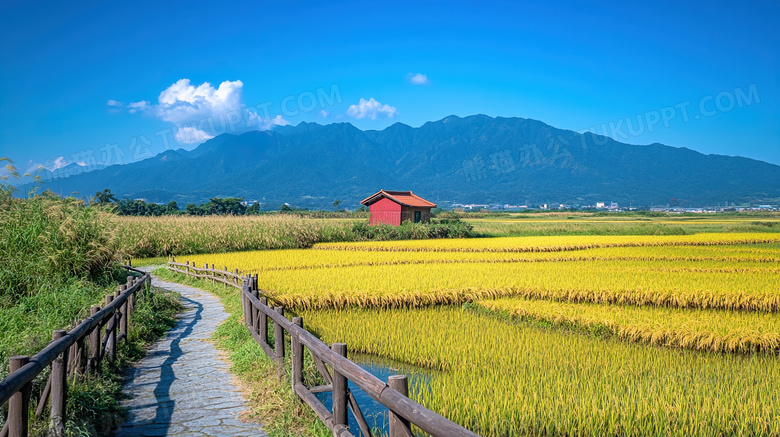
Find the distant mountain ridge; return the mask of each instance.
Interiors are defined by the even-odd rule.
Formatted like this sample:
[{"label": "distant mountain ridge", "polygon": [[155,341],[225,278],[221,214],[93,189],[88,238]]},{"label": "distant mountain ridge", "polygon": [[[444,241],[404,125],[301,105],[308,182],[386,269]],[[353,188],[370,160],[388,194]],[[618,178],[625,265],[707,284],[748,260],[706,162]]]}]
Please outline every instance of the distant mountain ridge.
[{"label": "distant mountain ridge", "polygon": [[780,200],[780,166],[746,158],[704,154],[688,149],[655,144],[644,146],[624,144],[602,136],[558,129],[537,120],[476,115],[463,118],[452,116],[414,128],[397,122],[383,130],[363,131],[348,123],[320,124],[303,122],[296,126],[282,126],[270,131],[253,131],[238,135],[224,134],[205,142],[192,151],[170,150],[140,162],[107,168],[52,181],[43,186],[57,192],[89,195],[108,187],[120,198],[142,198],[154,202],[202,203],[212,197],[241,197],[262,202],[264,209],[275,209],[285,202],[301,207],[325,208],[335,199],[343,199],[346,207],[357,207],[360,200],[382,188],[411,190],[439,204],[458,203],[560,204],[591,205],[601,201],[638,205],[665,204],[671,199],[678,199],[681,204],[712,205],[728,202],[776,202]]}]

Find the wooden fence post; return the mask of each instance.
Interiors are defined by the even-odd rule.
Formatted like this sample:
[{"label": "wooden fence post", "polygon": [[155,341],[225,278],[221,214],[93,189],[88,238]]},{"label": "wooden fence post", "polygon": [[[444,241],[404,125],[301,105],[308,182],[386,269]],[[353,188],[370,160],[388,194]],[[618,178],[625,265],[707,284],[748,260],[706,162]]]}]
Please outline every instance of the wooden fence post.
[{"label": "wooden fence post", "polygon": [[[88,361],[89,373],[93,374],[98,372],[100,365],[100,350],[101,346],[100,335],[100,327],[96,326],[89,335],[90,347],[90,357]],[[90,312],[91,316],[95,316],[100,310],[100,306],[92,306]]]},{"label": "wooden fence post", "polygon": [[[252,327],[256,333],[259,332],[260,317],[261,311],[254,306],[250,304],[251,317],[252,321]],[[251,290],[250,293],[253,297],[258,298],[258,292],[255,290]]]},{"label": "wooden fence post", "polygon": [[236,277],[234,279],[235,283],[237,284],[239,273],[239,269],[237,268],[236,267],[235,272]]},{"label": "wooden fence post", "polygon": [[[120,332],[121,336],[127,339],[128,331],[129,302],[129,298],[124,300],[124,302],[120,308],[121,319],[120,320]],[[119,292],[120,296],[126,292],[127,288],[126,286],[120,286]]]},{"label": "wooden fence post", "polygon": [[[264,312],[260,312],[259,317],[259,329],[258,333],[260,337],[267,346],[268,344],[268,316]],[[267,298],[264,297],[259,299],[262,304],[267,306],[268,302],[267,303]]]},{"label": "wooden fence post", "polygon": [[[51,364],[51,404],[50,425],[51,431],[50,435],[57,437],[65,437],[66,407],[68,350],[66,349],[63,353],[57,356]],[[52,336],[52,341],[56,341],[64,337],[68,333],[64,330],[54,330]]]},{"label": "wooden fence post", "polygon": [[[348,426],[347,417],[347,410],[348,394],[347,396],[348,385],[347,378],[334,367],[332,377],[332,411],[334,427],[338,425]],[[347,345],[344,343],[334,343],[331,347],[332,350],[343,357],[347,357]]]},{"label": "wooden fence post", "polygon": [[[128,322],[131,315],[134,313],[136,301],[136,295],[138,291],[137,289],[136,292],[132,293],[128,298]],[[146,286],[146,282],[143,286],[145,288]]]},{"label": "wooden fence post", "polygon": [[249,326],[248,305],[246,294],[249,288],[248,278],[245,278],[242,283],[241,295],[242,311],[244,318],[246,326]]},{"label": "wooden fence post", "polygon": [[[389,409],[389,437],[412,437],[410,422],[401,416]],[[388,383],[389,387],[408,397],[408,383],[406,375],[393,375],[388,378]]]},{"label": "wooden fence post", "polygon": [[[29,382],[23,386],[21,390],[13,395],[9,401],[8,423],[9,429],[9,437],[28,437],[29,405],[32,389],[32,382]],[[9,360],[9,374],[14,372],[20,369],[29,362],[29,356],[12,356]]]},{"label": "wooden fence post", "polygon": [[[274,321],[274,344],[275,356],[278,367],[277,368],[277,374],[280,379],[284,376],[285,372],[284,367],[285,347],[284,336],[284,329],[280,324]],[[275,311],[282,316],[284,315],[284,308],[280,306],[275,308]]]},{"label": "wooden fence post", "polygon": [[[297,340],[297,336],[291,334],[291,358],[292,380],[293,393],[295,390],[296,383],[304,383],[303,376],[304,352],[303,345]],[[299,327],[303,328],[303,322],[302,317],[294,317],[291,322]]]},{"label": "wooden fence post", "polygon": [[[115,363],[116,353],[116,319],[114,315],[108,323],[106,329],[106,334],[109,338],[106,347],[105,356],[110,357],[111,361]],[[110,305],[113,300],[113,295],[106,295],[104,303],[106,308]]]}]

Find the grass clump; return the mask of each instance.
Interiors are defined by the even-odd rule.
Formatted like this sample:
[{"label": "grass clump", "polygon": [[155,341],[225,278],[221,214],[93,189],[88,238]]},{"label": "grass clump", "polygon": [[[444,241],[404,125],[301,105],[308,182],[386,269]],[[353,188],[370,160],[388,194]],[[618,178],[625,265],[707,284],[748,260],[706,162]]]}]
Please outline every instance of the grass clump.
[{"label": "grass clump", "polygon": [[96,209],[86,207],[80,200],[72,198],[62,199],[55,196],[44,195],[25,200],[6,200],[0,209],[0,232],[4,236],[0,241],[0,308],[15,304],[20,298],[34,295],[44,290],[49,290],[73,280],[104,280],[106,275],[114,272],[117,250],[111,224],[104,219],[104,213]]}]

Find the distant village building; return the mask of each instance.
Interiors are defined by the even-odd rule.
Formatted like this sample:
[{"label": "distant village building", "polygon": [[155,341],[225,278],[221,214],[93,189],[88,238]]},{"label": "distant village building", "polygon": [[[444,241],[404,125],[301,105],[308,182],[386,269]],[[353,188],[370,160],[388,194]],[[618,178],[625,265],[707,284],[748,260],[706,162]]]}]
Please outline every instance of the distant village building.
[{"label": "distant village building", "polygon": [[430,221],[431,213],[431,208],[435,208],[436,204],[428,201],[412,193],[412,191],[390,191],[380,190],[379,192],[361,201],[361,204],[369,207],[370,211],[370,219],[369,224],[373,225],[382,223],[391,225],[398,226],[405,221],[413,221],[414,223]]}]

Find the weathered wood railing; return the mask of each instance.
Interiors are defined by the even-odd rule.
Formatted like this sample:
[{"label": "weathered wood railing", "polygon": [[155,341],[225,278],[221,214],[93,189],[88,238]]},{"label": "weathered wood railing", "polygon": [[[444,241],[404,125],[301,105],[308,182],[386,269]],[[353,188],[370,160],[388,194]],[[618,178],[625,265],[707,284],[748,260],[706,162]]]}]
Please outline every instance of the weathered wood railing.
[{"label": "weathered wood railing", "polygon": [[113,294],[105,295],[104,307],[92,306],[89,317],[70,330],[54,330],[52,342],[32,357],[26,356],[10,356],[10,373],[0,384],[0,407],[8,401],[8,415],[6,423],[0,432],[0,437],[24,437],[28,435],[28,429],[33,381],[47,366],[51,366],[50,376],[39,400],[35,413],[38,417],[44,412],[47,401],[51,399],[50,415],[52,436],[64,436],[66,417],[66,395],[69,375],[101,372],[101,362],[105,359],[115,363],[118,343],[128,337],[128,319],[135,309],[136,293],[140,290],[147,290],[152,276],[129,266],[124,267],[129,270],[144,274],[140,277],[127,276],[127,281]]},{"label": "weathered wood railing", "polygon": [[[276,362],[279,376],[285,376],[285,334],[290,336],[291,386],[296,395],[310,407],[335,436],[346,437],[353,436],[348,426],[348,411],[352,411],[359,428],[364,436],[372,436],[371,432],[354,397],[348,389],[348,381],[352,382],[371,397],[389,409],[389,437],[412,437],[412,425],[435,437],[477,436],[478,435],[443,417],[408,398],[408,384],[406,375],[390,375],[387,384],[347,358],[347,344],[334,342],[330,347],[303,327],[303,319],[297,316],[290,320],[284,316],[284,308],[280,306],[272,307],[268,305],[268,300],[258,288],[257,275],[240,276],[238,271],[218,270],[212,265],[198,268],[188,262],[183,264],[172,261],[167,264],[170,270],[196,277],[235,286],[241,290],[243,315],[246,327],[265,353]],[[311,387],[307,386],[303,373],[305,348],[309,350],[312,359],[325,384]],[[332,392],[332,412],[314,394],[323,392]],[[269,319],[272,324],[274,334],[273,349],[269,342]]]},{"label": "weathered wood railing", "polygon": [[228,271],[226,266],[223,271],[216,269],[213,263],[210,269],[207,262],[203,268],[196,268],[194,262],[190,265],[189,261],[183,264],[172,261],[168,263],[168,269],[180,273],[190,276],[202,279],[207,279],[213,282],[218,282],[240,288],[244,278],[239,274],[239,270],[235,268],[235,272]]}]

